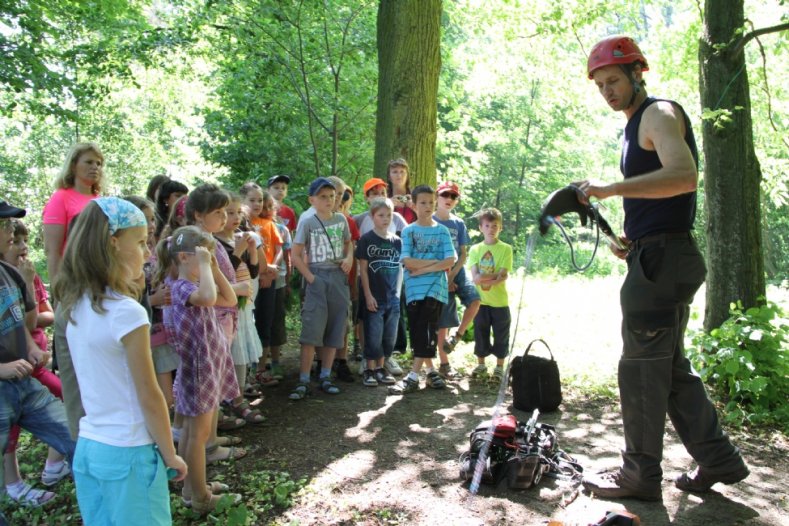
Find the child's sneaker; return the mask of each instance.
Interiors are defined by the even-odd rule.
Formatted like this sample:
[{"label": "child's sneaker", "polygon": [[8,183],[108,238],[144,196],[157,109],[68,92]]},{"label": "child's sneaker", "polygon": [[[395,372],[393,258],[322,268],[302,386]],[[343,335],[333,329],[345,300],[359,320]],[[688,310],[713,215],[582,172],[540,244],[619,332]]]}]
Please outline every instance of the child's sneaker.
[{"label": "child's sneaker", "polygon": [[377,382],[377,383],[385,385],[392,385],[396,383],[396,379],[384,368],[379,368],[374,371],[374,376]]},{"label": "child's sneaker", "polygon": [[458,371],[453,368],[450,363],[440,364],[439,369],[439,374],[446,379],[453,379],[459,376]]},{"label": "child's sneaker", "polygon": [[59,469],[52,471],[46,468],[42,471],[41,478],[42,483],[46,486],[49,487],[53,486],[69,475],[71,472],[68,462],[62,461],[59,467]]},{"label": "child's sneaker", "polygon": [[435,389],[444,389],[446,386],[445,379],[436,371],[434,370],[427,374],[427,379],[426,383],[428,387]]},{"label": "child's sneaker", "polygon": [[406,376],[403,380],[389,387],[389,394],[400,395],[420,390],[419,389],[419,379],[415,380],[410,378]]},{"label": "child's sneaker", "polygon": [[473,370],[471,374],[472,378],[484,378],[488,376],[487,369],[487,367],[483,364],[478,364]]},{"label": "child's sneaker", "polygon": [[444,352],[448,354],[454,351],[456,346],[460,342],[460,338],[456,332],[455,334],[445,339],[444,344],[444,349],[443,347]]},{"label": "child's sneaker", "polygon": [[402,369],[394,357],[391,356],[385,359],[384,366],[389,373],[394,376],[400,376],[404,374]]},{"label": "child's sneaker", "polygon": [[369,369],[365,369],[363,373],[363,385],[371,387],[376,387],[379,385],[379,381],[377,380],[375,372]]},{"label": "child's sneaker", "polygon": [[497,366],[493,369],[491,377],[495,380],[500,382],[504,376],[504,372],[503,367],[499,366]]}]

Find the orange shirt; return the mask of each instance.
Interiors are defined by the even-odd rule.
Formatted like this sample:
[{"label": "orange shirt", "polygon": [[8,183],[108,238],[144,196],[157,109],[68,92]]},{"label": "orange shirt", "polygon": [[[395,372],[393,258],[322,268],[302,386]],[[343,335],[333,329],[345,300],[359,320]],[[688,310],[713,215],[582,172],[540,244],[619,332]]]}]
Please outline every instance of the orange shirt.
[{"label": "orange shirt", "polygon": [[272,219],[268,218],[262,218],[259,217],[251,219],[251,223],[262,239],[264,244],[266,257],[268,264],[274,264],[277,247],[281,247],[283,243],[277,228]]}]

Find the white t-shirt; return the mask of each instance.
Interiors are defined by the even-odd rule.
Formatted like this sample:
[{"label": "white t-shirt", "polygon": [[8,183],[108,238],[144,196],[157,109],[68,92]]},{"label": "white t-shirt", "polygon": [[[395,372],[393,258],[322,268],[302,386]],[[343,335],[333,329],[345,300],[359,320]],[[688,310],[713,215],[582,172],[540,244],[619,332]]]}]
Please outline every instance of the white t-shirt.
[{"label": "white t-shirt", "polygon": [[105,313],[99,314],[92,309],[88,296],[84,295],[76,304],[70,316],[77,324],[69,322],[66,329],[66,335],[86,414],[79,422],[79,436],[117,447],[134,447],[154,443],[147,429],[139,400],[128,364],[126,349],[120,340],[134,330],[149,323],[145,309],[134,299],[109,291],[111,298],[103,301]]}]

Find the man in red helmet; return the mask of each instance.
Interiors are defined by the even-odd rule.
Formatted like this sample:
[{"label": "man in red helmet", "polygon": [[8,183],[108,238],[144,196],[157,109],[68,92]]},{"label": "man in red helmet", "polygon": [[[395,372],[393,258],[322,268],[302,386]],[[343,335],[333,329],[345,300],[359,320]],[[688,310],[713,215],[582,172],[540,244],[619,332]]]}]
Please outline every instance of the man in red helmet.
[{"label": "man in red helmet", "polygon": [[578,185],[588,198],[623,197],[625,217],[623,242],[626,250],[611,246],[616,256],[627,260],[628,272],[621,289],[623,351],[619,362],[618,375],[625,440],[622,467],[612,473],[584,477],[585,488],[601,497],[661,500],[661,466],[665,417],[669,415],[677,433],[699,467],[675,479],[675,486],[683,491],[706,492],[717,482],[731,484],[742,480],[750,474],[738,451],[722,431],[714,408],[701,381],[684,354],[684,335],[693,296],[706,277],[705,263],[691,233],[696,213],[697,151],[693,132],[687,115],[676,102],[647,96],[642,74],[649,69],[647,61],[633,40],[623,36],[611,36],[596,44],[588,59],[587,72],[612,110],[623,112],[627,118],[620,167],[625,179],[609,184],[600,184],[584,181]]}]

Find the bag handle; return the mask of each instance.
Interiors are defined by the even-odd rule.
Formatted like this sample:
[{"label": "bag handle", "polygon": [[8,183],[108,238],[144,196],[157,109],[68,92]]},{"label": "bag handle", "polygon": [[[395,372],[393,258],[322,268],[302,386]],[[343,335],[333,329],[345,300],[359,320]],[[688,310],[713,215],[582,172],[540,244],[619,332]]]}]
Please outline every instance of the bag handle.
[{"label": "bag handle", "polygon": [[534,343],[538,342],[542,343],[549,353],[550,357],[551,357],[551,361],[555,361],[551,350],[547,343],[542,339],[538,338],[531,341],[524,352],[524,358],[528,355]]}]

